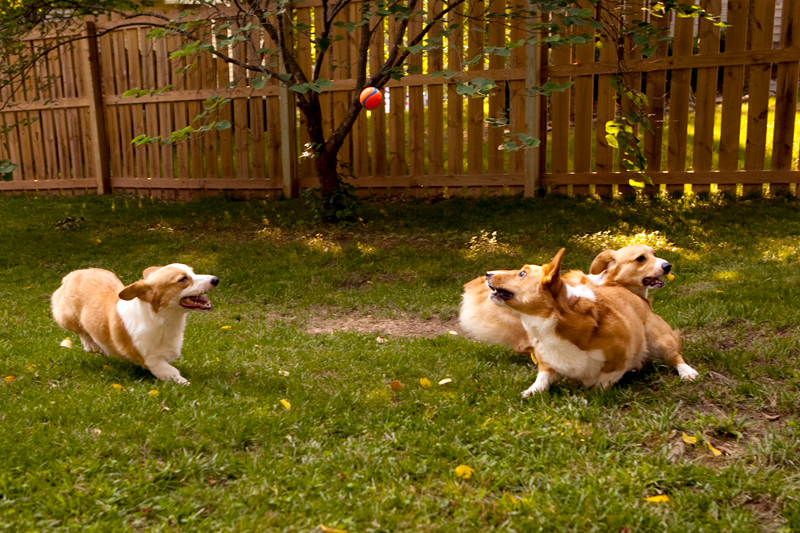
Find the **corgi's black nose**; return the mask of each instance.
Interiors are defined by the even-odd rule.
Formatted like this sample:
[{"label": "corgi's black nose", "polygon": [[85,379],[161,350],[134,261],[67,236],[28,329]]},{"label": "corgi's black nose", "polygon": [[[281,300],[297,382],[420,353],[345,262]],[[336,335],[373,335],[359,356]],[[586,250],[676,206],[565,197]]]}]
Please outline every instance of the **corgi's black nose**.
[{"label": "corgi's black nose", "polygon": [[217,286],[219,282],[219,278],[215,277],[212,277],[212,278],[210,281],[212,285]]},{"label": "corgi's black nose", "polygon": [[671,269],[672,265],[668,263],[666,263],[662,266],[664,273],[669,273]]}]

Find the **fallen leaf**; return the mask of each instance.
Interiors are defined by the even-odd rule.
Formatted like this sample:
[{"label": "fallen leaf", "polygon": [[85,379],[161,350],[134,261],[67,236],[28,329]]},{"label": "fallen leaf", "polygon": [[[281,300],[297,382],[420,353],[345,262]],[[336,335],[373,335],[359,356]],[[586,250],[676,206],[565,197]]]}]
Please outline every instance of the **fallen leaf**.
[{"label": "fallen leaf", "polygon": [[474,473],[474,469],[466,465],[462,464],[456,467],[455,472],[457,477],[465,479],[469,479],[472,475]]},{"label": "fallen leaf", "polygon": [[675,276],[672,274],[668,274],[667,277],[667,279],[671,281],[675,279]]},{"label": "fallen leaf", "polygon": [[224,330],[231,329],[231,326],[227,325],[226,326],[222,326],[220,329]]},{"label": "fallen leaf", "polygon": [[716,290],[716,293],[721,294],[725,292],[721,290]]},{"label": "fallen leaf", "polygon": [[530,352],[530,356],[533,363],[538,365],[538,361],[535,355],[535,352]]},{"label": "fallen leaf", "polygon": [[288,376],[291,374],[287,371],[280,370],[279,373],[280,375],[284,376]]},{"label": "fallen leaf", "polygon": [[431,387],[431,383],[429,379],[425,378],[421,378],[419,381],[421,386],[424,388],[428,388]]},{"label": "fallen leaf", "polygon": [[155,396],[159,395],[159,391],[154,389],[155,390],[151,390],[147,393],[150,395]]},{"label": "fallen leaf", "polygon": [[780,415],[764,415],[764,417],[766,420],[773,421],[777,420],[782,416]]},{"label": "fallen leaf", "polygon": [[447,378],[440,380],[438,383],[439,386],[444,385],[452,382],[452,379],[448,378]]},{"label": "fallen leaf", "polygon": [[160,410],[164,411],[168,411],[171,409],[165,405],[166,399],[163,399],[160,406]]},{"label": "fallen leaf", "polygon": [[326,526],[320,523],[319,527],[323,532],[328,533],[347,533],[347,530],[332,528]]},{"label": "fallen leaf", "polygon": [[448,334],[455,336],[456,336],[459,334],[455,331],[451,330],[447,332],[450,333]]},{"label": "fallen leaf", "polygon": [[96,238],[96,242],[98,243],[102,243],[102,240],[98,238],[97,240]]},{"label": "fallen leaf", "polygon": [[376,339],[376,343],[385,343],[386,341],[387,340],[381,337],[377,337]]},{"label": "fallen leaf", "polygon": [[14,381],[15,381],[16,378],[13,376],[7,376],[3,379],[7,382],[10,383]]},{"label": "fallen leaf", "polygon": [[680,461],[684,453],[685,446],[683,442],[676,440],[667,456],[667,459],[674,463],[676,463]]},{"label": "fallen leaf", "polygon": [[100,429],[99,428],[95,428],[91,430],[93,431],[92,432],[98,435],[102,433]]},{"label": "fallen leaf", "polygon": [[693,436],[689,436],[684,432],[683,431],[682,436],[683,441],[687,444],[696,444],[697,440],[697,438]]},{"label": "fallen leaf", "polygon": [[254,348],[261,348],[261,346],[257,344],[256,345],[255,343]]},{"label": "fallen leaf", "polygon": [[390,387],[392,391],[396,391],[400,390],[403,386],[401,382],[395,380],[390,383]]},{"label": "fallen leaf", "polygon": [[214,485],[218,482],[216,480],[213,476],[209,476],[208,481],[208,482],[210,485]]},{"label": "fallen leaf", "polygon": [[723,375],[713,371],[708,371],[706,375],[712,378],[725,383],[730,383],[731,381],[730,379]]},{"label": "fallen leaf", "polygon": [[70,348],[74,347],[70,338],[65,338],[60,344],[61,347]]},{"label": "fallen leaf", "polygon": [[121,384],[115,383],[116,384],[112,384],[112,387],[117,389],[121,389],[123,388]]},{"label": "fallen leaf", "polygon": [[284,399],[282,399],[281,398],[280,403],[286,410],[290,410],[291,409],[291,405],[290,402]]},{"label": "fallen leaf", "polygon": [[103,365],[103,370],[110,370],[110,365]]},{"label": "fallen leaf", "polygon": [[654,503],[666,502],[671,501],[669,497],[665,495],[658,495],[654,496],[645,498],[645,502],[646,501]]},{"label": "fallen leaf", "polygon": [[722,452],[714,447],[715,446],[712,446],[710,442],[706,442],[707,446],[714,456],[721,456],[722,454]]}]

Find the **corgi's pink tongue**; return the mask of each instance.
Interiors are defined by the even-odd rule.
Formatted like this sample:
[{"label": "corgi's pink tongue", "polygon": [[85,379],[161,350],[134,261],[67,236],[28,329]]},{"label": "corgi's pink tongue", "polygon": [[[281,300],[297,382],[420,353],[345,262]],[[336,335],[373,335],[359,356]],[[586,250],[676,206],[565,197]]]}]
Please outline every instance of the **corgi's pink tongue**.
[{"label": "corgi's pink tongue", "polygon": [[186,297],[180,300],[180,305],[188,309],[204,311],[211,311],[213,308],[213,306],[209,299],[203,295],[196,296]]}]

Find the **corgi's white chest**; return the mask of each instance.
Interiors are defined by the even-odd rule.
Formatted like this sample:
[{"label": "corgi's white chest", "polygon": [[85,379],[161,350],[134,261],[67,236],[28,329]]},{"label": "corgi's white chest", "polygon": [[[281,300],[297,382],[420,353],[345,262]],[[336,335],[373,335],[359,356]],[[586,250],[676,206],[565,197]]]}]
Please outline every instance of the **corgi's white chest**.
[{"label": "corgi's white chest", "polygon": [[582,382],[584,386],[590,387],[597,384],[605,363],[605,357],[601,349],[584,351],[570,341],[559,336],[556,332],[556,317],[544,318],[530,315],[520,314],[521,321],[526,330],[538,340],[537,348],[543,361],[549,365],[557,372],[566,377]]}]

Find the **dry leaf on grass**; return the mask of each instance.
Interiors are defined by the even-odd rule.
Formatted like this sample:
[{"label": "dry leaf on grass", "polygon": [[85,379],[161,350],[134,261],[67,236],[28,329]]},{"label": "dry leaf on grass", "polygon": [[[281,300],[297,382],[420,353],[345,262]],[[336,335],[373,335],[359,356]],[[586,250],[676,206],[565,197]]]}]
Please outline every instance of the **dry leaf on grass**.
[{"label": "dry leaf on grass", "polygon": [[288,401],[284,399],[282,399],[281,398],[280,403],[286,410],[290,410],[291,408],[291,403]]},{"label": "dry leaf on grass", "polygon": [[392,391],[396,391],[400,390],[403,386],[399,381],[394,380],[390,383],[390,387]]},{"label": "dry leaf on grass", "polygon": [[453,380],[449,378],[447,378],[440,380],[438,383],[439,386],[444,385],[452,382]]},{"label": "dry leaf on grass", "polygon": [[691,445],[696,444],[697,440],[697,438],[692,436],[688,436],[684,431],[682,434],[682,438],[685,443]]},{"label": "dry leaf on grass", "polygon": [[332,528],[326,526],[320,523],[319,528],[325,533],[347,533],[347,530]]},{"label": "dry leaf on grass", "polygon": [[420,380],[420,384],[423,388],[427,388],[431,387],[431,383],[429,379],[425,378],[421,378]]},{"label": "dry leaf on grass", "polygon": [[710,442],[706,442],[707,446],[714,456],[721,456],[722,454],[722,452],[714,447],[715,446],[712,446]]},{"label": "dry leaf on grass", "polygon": [[670,500],[669,496],[663,495],[658,495],[654,496],[645,498],[645,502],[646,501],[653,503],[669,502]]},{"label": "dry leaf on grass", "polygon": [[60,344],[61,347],[70,348],[74,347],[70,338],[65,338]]}]

